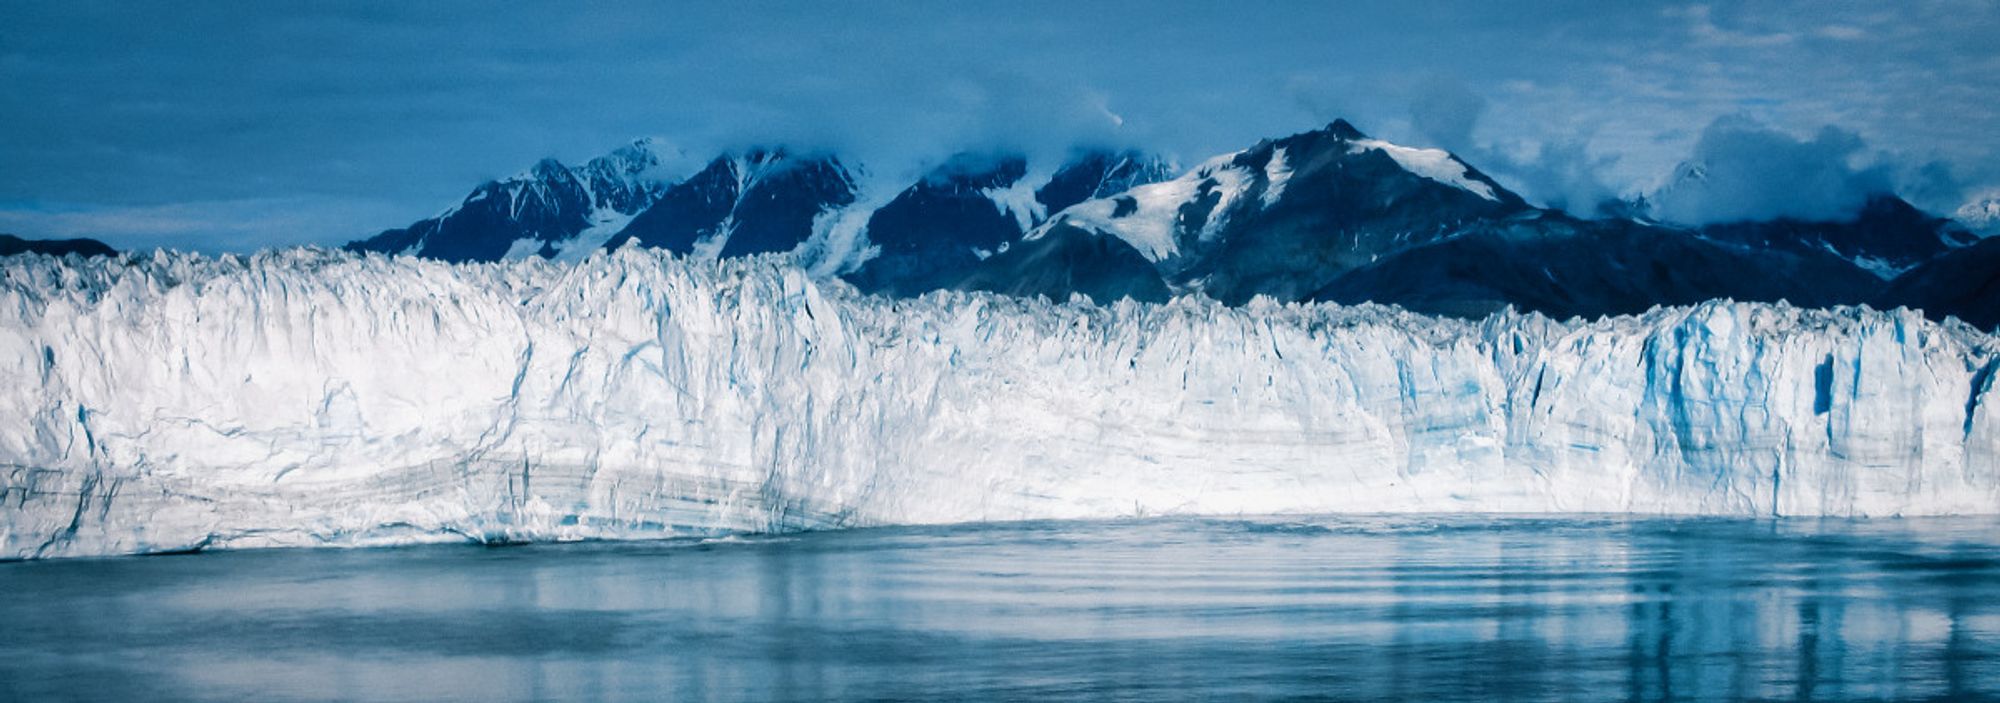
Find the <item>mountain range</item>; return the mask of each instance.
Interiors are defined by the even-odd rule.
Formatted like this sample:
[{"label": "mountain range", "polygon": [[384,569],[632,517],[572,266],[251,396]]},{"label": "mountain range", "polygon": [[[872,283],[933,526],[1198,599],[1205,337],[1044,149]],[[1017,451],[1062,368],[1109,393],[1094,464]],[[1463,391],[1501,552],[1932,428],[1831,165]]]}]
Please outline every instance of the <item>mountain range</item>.
[{"label": "mountain range", "polygon": [[[1388,302],[1426,313],[1477,317],[1511,306],[1561,317],[1624,314],[1718,298],[1825,306],[1844,304],[1906,305],[1984,325],[2000,322],[2000,297],[1987,246],[1965,225],[1924,213],[1892,194],[1878,194],[1848,220],[1779,220],[1682,226],[1651,220],[1642,201],[1593,219],[1538,207],[1448,151],[1390,144],[1338,119],[1323,128],[1268,141],[1181,170],[1162,158],[1131,150],[1085,150],[1052,167],[1009,153],[957,153],[890,198],[867,198],[849,167],[834,156],[764,148],[719,156],[694,175],[670,184],[635,180],[659,160],[644,140],[573,170],[548,161],[513,179],[485,184],[445,214],[348,245],[353,250],[412,254],[456,261],[526,256],[574,256],[631,242],[706,258],[786,251],[867,291],[907,297],[938,289],[982,290],[1015,295],[1156,301],[1195,292],[1234,306],[1264,295],[1278,301]],[[1699,163],[1681,168],[1682,181],[1702,178]]]},{"label": "mountain range", "polygon": [[60,257],[71,254],[82,256],[100,256],[116,254],[115,250],[99,241],[85,238],[56,240],[30,239],[11,234],[0,233],[0,256],[4,256],[27,253],[37,253]]},{"label": "mountain range", "polygon": [[[1083,149],[1052,165],[1007,152],[957,153],[894,194],[865,192],[856,167],[831,154],[769,145],[721,154],[684,179],[655,176],[668,157],[653,140],[639,140],[576,167],[547,159],[512,177],[483,184],[440,214],[345,245],[351,250],[464,262],[529,257],[579,259],[599,250],[636,244],[707,259],[778,253],[870,292],[907,298],[940,289],[981,290],[1013,295],[1154,301],[1195,293],[1235,306],[1263,296],[1279,301],[1378,302],[1433,314],[1478,317],[1509,307],[1561,317],[1627,314],[1720,298],[1820,307],[1847,304],[1913,307],[1987,328],[2000,324],[2000,240],[1979,237],[2000,206],[1960,211],[1957,220],[1931,216],[1890,193],[1877,194],[1849,218],[1828,221],[1774,220],[1686,226],[1653,220],[1644,201],[1622,204],[1589,219],[1534,205],[1449,151],[1386,143],[1338,119],[1322,128],[1267,141],[1184,168],[1137,150]],[[1677,177],[1700,179],[1701,164],[1686,164]]]}]

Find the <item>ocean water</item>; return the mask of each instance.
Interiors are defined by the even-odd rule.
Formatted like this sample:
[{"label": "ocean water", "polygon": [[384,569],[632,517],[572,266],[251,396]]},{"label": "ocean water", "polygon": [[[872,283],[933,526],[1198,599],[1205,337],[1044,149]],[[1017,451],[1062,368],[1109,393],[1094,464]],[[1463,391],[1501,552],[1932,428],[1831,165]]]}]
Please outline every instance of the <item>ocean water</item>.
[{"label": "ocean water", "polygon": [[1976,700],[2000,697],[2000,520],[1771,520],[1344,516],[1048,522],[860,530],[698,541],[358,550],[283,550],[0,564],[0,700],[1248,700]]}]

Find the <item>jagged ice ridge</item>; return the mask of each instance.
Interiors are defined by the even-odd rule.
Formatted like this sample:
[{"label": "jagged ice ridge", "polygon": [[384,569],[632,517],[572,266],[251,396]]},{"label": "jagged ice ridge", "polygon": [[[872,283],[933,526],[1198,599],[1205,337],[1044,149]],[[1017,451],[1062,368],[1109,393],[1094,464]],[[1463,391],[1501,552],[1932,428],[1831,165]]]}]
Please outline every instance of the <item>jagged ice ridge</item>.
[{"label": "jagged ice ridge", "polygon": [[1936,325],[1909,311],[1815,310],[1724,301],[1584,323],[1508,313],[1469,323],[1372,306],[1251,304],[1233,309],[1202,299],[1100,306],[949,292],[891,301],[812,277],[779,256],[700,262],[630,247],[572,264],[536,260],[464,265],[303,249],[211,258],[171,253],[87,260],[20,255],[0,262],[0,559],[233,547],[655,537],[905,523],[1180,514],[1421,511],[1535,511],[1870,516],[1995,512],[2000,506],[2000,419],[1994,408],[1995,339],[1961,325]]}]

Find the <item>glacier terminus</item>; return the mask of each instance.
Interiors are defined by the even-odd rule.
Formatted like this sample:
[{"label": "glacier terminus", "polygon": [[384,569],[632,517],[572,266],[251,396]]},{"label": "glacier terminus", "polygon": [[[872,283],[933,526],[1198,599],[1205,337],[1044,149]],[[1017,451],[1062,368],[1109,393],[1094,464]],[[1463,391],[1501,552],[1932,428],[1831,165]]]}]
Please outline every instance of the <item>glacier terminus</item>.
[{"label": "glacier terminus", "polygon": [[531,260],[460,264],[305,248],[213,257],[169,252],[85,259],[29,255],[0,259],[0,444],[0,559],[123,554],[245,547],[647,538],[897,524],[1134,516],[1358,512],[1582,512],[1756,516],[1899,516],[1994,513],[2000,506],[2000,417],[1993,404],[1996,339],[1957,321],[1931,322],[1915,312],[1717,301],[1589,321],[1504,312],[1473,321],[1420,315],[1387,306],[1253,301],[1233,308],[1199,296],[1101,305],[944,290],[902,300],[866,296],[838,279],[815,278],[777,254],[713,262],[628,246],[574,262]]}]

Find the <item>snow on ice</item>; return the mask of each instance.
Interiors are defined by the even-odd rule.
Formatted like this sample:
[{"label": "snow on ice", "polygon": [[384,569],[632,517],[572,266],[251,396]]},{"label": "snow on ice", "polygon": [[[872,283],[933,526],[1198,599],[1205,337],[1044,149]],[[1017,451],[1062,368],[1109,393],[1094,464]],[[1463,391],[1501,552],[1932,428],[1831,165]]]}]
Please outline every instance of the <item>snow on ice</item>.
[{"label": "snow on ice", "polygon": [[701,262],[629,248],[570,263],[533,260],[464,265],[303,249],[214,258],[169,253],[88,260],[19,256],[0,261],[0,559],[285,545],[364,545],[435,541],[613,539],[907,523],[1178,514],[1428,511],[1582,512],[1872,516],[1995,512],[2000,506],[2000,420],[1993,403],[1995,340],[1964,326],[1932,324],[1911,311],[1813,310],[1725,301],[1591,322],[1506,314],[1468,323],[1371,306],[1251,304],[1238,309],[1187,297],[1164,305],[1057,303],[951,292],[890,301],[811,277],[780,257]]}]

